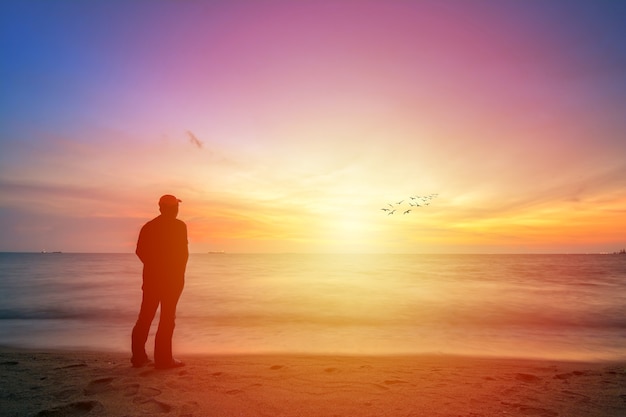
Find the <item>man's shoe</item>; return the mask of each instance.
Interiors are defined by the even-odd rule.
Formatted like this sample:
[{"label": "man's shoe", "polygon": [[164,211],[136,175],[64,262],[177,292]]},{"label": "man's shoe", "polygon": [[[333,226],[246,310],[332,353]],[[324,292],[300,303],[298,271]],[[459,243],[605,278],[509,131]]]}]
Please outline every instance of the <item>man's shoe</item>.
[{"label": "man's shoe", "polygon": [[131,359],[132,367],[136,368],[140,368],[144,366],[152,363],[152,361],[146,357],[147,358],[139,359]]},{"label": "man's shoe", "polygon": [[172,359],[170,362],[162,363],[155,363],[155,368],[158,369],[168,369],[182,367],[186,364],[181,361],[176,359]]}]

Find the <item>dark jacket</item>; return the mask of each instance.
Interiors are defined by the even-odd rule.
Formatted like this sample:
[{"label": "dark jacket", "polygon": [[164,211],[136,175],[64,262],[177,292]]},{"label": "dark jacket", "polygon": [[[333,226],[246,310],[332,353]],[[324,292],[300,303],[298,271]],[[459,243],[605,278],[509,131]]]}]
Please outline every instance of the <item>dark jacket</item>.
[{"label": "dark jacket", "polygon": [[144,224],[140,232],[137,244],[136,253],[144,265],[143,272],[143,289],[157,288],[162,289],[182,289],[188,256],[187,228],[183,221],[161,215]]}]

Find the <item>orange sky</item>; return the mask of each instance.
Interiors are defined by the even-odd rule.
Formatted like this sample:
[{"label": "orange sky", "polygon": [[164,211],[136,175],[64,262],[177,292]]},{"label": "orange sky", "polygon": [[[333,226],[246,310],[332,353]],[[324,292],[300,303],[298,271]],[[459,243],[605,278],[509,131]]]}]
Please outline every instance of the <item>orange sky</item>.
[{"label": "orange sky", "polygon": [[[62,2],[63,8],[41,3],[2,6],[6,30],[2,51],[8,62],[1,70],[8,94],[3,94],[0,134],[0,207],[1,251],[132,252],[140,225],[157,214],[158,196],[170,192],[183,200],[179,217],[188,223],[191,251],[270,252],[601,252],[626,248],[626,76],[626,34],[618,17],[624,6],[578,2],[436,1],[236,2],[164,2],[102,5]],[[438,192],[430,206],[388,216],[381,208],[392,202]]]}]

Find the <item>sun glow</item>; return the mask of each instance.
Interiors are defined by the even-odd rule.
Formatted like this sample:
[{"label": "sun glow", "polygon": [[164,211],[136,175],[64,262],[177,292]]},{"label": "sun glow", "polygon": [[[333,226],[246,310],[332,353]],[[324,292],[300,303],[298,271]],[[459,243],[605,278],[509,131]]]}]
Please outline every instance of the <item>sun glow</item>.
[{"label": "sun glow", "polygon": [[360,214],[351,215],[345,214],[337,218],[332,218],[324,225],[319,236],[320,241],[332,252],[346,252],[350,253],[361,252],[369,253],[376,247],[375,232],[372,228],[371,217]]}]

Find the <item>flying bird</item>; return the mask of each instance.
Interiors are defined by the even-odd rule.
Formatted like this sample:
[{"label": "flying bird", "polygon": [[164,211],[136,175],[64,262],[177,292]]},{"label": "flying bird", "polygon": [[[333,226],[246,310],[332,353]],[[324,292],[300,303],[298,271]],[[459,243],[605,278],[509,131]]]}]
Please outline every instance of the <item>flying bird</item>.
[{"label": "flying bird", "polygon": [[203,146],[203,144],[191,131],[187,130],[186,131],[186,132],[189,138],[189,141],[198,148],[201,149]]},{"label": "flying bird", "polygon": [[[408,203],[410,207],[422,207],[429,206],[432,200],[440,194],[432,193],[428,195],[419,195],[409,196],[410,200]],[[387,212],[387,215],[393,215],[396,211],[395,207],[401,206],[406,199],[404,199],[394,203],[386,203],[391,208],[381,208],[381,210]],[[409,208],[401,212],[406,215],[410,213],[414,209]]]}]

